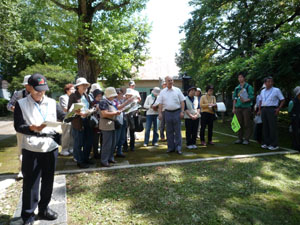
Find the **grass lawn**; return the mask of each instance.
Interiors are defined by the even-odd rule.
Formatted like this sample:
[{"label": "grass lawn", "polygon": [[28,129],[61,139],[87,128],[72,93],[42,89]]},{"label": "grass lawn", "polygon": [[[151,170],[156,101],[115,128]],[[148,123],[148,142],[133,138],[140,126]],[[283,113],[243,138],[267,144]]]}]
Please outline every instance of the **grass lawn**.
[{"label": "grass lawn", "polygon": [[244,159],[233,159],[168,166],[128,169],[113,171],[105,171],[86,174],[67,175],[67,195],[69,224],[205,224],[243,224],[300,225],[300,155],[286,155]]}]

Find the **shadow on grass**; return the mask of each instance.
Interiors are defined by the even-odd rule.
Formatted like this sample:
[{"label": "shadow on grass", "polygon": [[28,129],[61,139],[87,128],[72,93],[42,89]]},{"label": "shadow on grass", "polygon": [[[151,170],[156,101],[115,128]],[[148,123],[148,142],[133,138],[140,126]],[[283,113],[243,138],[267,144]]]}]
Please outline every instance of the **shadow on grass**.
[{"label": "shadow on grass", "polygon": [[300,168],[300,158],[298,154],[293,156],[277,156],[236,160],[225,160],[164,167],[139,168],[68,176],[68,208],[70,223],[79,224],[95,223],[120,224],[243,224],[293,224],[298,225],[300,220],[300,181],[297,175]]}]

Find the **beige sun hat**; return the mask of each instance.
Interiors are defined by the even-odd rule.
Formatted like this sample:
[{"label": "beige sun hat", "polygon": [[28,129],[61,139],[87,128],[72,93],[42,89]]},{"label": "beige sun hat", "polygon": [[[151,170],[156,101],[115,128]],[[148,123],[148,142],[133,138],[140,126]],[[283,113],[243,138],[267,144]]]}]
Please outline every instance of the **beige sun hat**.
[{"label": "beige sun hat", "polygon": [[102,91],[102,90],[99,83],[93,83],[91,86],[90,93],[91,93],[96,90],[98,89],[98,90]]},{"label": "beige sun hat", "polygon": [[117,93],[114,87],[108,87],[107,89],[106,87],[104,94],[105,92],[105,96],[106,98],[115,97],[117,96]]},{"label": "beige sun hat", "polygon": [[22,85],[25,85],[23,86],[28,85],[28,79],[32,76],[30,75],[25,75],[24,78]]},{"label": "beige sun hat", "polygon": [[86,79],[87,78],[81,77],[76,80],[76,84],[73,86],[76,87],[80,85],[86,84],[86,85],[90,86],[90,82],[89,84]]}]

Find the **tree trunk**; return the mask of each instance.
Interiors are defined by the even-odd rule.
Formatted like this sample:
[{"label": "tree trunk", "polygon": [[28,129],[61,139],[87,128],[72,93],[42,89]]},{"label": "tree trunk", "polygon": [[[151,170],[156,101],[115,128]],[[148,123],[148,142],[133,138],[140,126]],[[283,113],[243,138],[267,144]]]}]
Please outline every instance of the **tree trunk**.
[{"label": "tree trunk", "polygon": [[77,53],[77,58],[78,72],[78,76],[81,77],[85,77],[89,83],[95,83],[97,82],[97,78],[100,72],[100,68],[96,60],[91,59],[91,57],[89,53],[86,50],[82,51],[79,50]]}]

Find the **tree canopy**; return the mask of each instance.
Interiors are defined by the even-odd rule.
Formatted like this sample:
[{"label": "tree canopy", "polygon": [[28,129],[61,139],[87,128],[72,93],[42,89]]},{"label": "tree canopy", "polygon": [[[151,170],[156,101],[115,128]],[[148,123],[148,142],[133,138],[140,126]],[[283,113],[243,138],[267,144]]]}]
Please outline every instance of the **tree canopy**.
[{"label": "tree canopy", "polygon": [[[147,58],[148,52],[146,45],[148,41],[148,35],[150,31],[150,26],[145,19],[139,13],[145,6],[146,0],[124,0],[116,1],[112,0],[74,1],[70,1],[54,0],[50,1],[28,0],[23,1],[19,0],[14,0],[15,4],[9,6],[11,11],[17,10],[18,17],[20,21],[16,26],[11,25],[19,32],[18,40],[13,43],[21,43],[22,47],[20,51],[14,51],[8,61],[0,60],[0,73],[10,82],[14,76],[19,75],[26,67],[31,66],[37,63],[42,64],[58,65],[67,70],[75,72],[79,76],[85,77],[91,82],[96,82],[98,77],[106,79],[108,84],[119,82],[124,78],[131,78],[134,74]],[[2,49],[1,56],[4,56]]]},{"label": "tree canopy", "polygon": [[[177,55],[177,62],[182,72],[186,72],[202,85],[209,83],[215,84],[221,90],[232,90],[236,82],[236,75],[240,72],[246,72],[250,80],[255,82],[256,87],[260,85],[262,77],[269,75],[273,75],[278,82],[283,76],[293,76],[292,80],[299,80],[300,73],[298,68],[300,57],[298,53],[294,51],[290,51],[292,46],[297,50],[300,43],[300,39],[293,38],[299,36],[300,20],[300,2],[292,0],[283,1],[279,0],[267,0],[263,1],[255,0],[194,0],[189,2],[194,8],[191,19],[189,19],[181,29],[186,33],[186,38],[181,41],[181,49],[179,55]],[[291,87],[284,82],[280,84],[286,88]],[[286,64],[283,65],[283,60]]]}]

